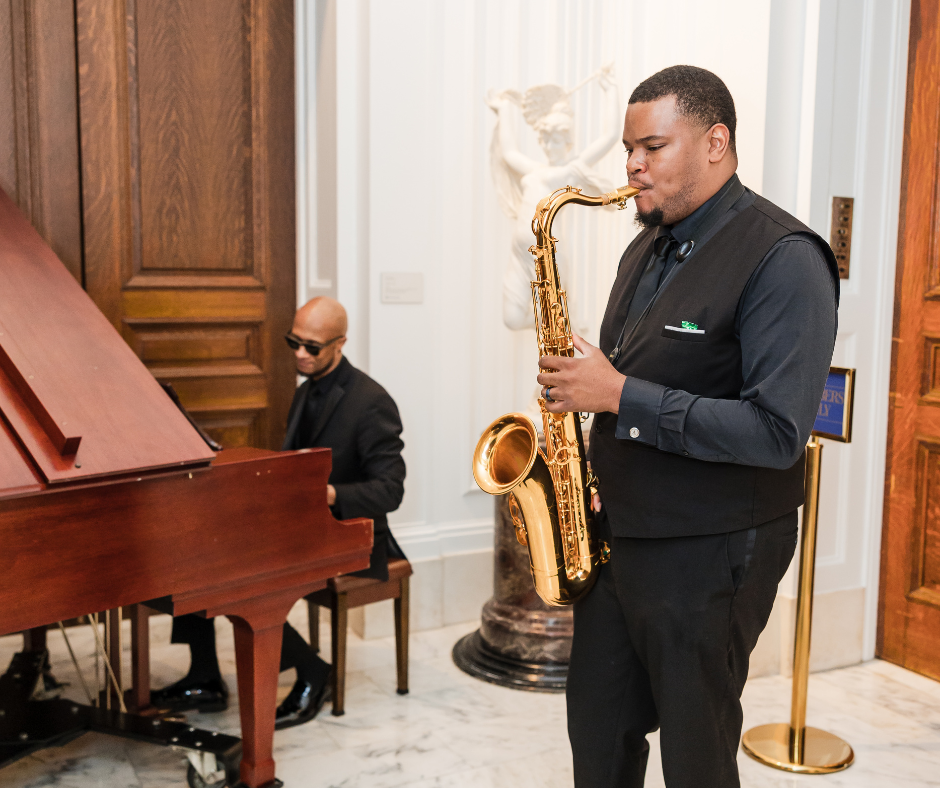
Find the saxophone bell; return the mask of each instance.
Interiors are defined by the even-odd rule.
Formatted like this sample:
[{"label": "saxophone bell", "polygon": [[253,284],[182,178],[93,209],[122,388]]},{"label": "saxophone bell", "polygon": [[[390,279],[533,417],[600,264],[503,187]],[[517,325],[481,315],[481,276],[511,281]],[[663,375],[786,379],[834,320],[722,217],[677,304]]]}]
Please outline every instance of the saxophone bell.
[{"label": "saxophone bell", "polygon": [[555,606],[569,605],[589,590],[597,578],[592,568],[599,559],[592,543],[587,560],[570,560],[570,546],[566,548],[562,519],[566,518],[566,502],[559,508],[552,471],[539,445],[535,426],[528,417],[520,413],[509,413],[497,419],[482,433],[474,453],[473,472],[475,480],[482,490],[493,495],[510,494],[510,510],[519,543],[529,549],[530,569],[537,592],[547,604]]}]

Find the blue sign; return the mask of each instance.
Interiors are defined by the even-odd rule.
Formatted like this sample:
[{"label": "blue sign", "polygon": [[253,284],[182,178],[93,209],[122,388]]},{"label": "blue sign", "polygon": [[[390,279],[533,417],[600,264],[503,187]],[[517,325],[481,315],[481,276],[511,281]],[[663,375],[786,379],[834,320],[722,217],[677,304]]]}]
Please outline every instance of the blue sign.
[{"label": "blue sign", "polygon": [[853,380],[853,370],[830,368],[812,432],[817,435],[847,442],[850,438],[851,415]]}]

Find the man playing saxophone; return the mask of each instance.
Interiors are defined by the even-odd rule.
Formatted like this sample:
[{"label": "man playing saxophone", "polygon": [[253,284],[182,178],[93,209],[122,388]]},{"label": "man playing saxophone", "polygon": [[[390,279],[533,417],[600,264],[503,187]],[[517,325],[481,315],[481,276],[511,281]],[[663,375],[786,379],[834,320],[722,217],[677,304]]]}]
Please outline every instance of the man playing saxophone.
[{"label": "man playing saxophone", "polygon": [[579,357],[544,356],[538,378],[549,412],[595,412],[589,451],[598,482],[597,536],[609,544],[610,556],[591,591],[575,603],[575,629],[567,688],[568,722],[577,788],[638,788],[643,785],[649,747],[645,736],[659,726],[664,776],[668,788],[737,788],[736,754],[742,727],[741,698],[751,653],[770,615],[779,582],[793,557],[797,532],[797,510],[803,501],[804,446],[810,433],[829,368],[837,328],[838,272],[831,250],[821,238],[789,214],[747,189],[736,176],[734,101],[723,82],[710,71],[678,65],[651,76],[632,92],[623,132],[630,186],[641,189],[636,197],[637,221],[644,229],[624,252],[601,327],[599,349],[575,336]]}]

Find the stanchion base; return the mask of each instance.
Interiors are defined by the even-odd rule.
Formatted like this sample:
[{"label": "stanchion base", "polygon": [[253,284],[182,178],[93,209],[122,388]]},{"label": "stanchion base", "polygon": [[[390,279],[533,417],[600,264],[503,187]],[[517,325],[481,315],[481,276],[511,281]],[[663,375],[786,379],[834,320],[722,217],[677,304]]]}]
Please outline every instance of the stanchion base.
[{"label": "stanchion base", "polygon": [[779,723],[759,726],[751,729],[743,735],[742,746],[745,752],[758,761],[772,767],[786,771],[809,774],[821,774],[839,771],[847,768],[854,760],[854,753],[850,745],[838,737],[825,731],[810,727],[805,727],[805,738],[803,763],[795,763],[790,760],[790,724]]}]

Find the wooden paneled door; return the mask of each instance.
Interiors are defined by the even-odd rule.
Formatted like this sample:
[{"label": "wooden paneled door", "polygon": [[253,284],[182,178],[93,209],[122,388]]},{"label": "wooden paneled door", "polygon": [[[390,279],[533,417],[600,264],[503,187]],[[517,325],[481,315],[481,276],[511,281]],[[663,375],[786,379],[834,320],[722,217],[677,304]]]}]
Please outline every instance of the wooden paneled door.
[{"label": "wooden paneled door", "polygon": [[294,79],[293,0],[75,0],[85,287],[87,291],[159,380],[170,381],[195,419],[223,444],[279,448],[294,387],[293,358],[282,338],[291,325],[295,302]]},{"label": "wooden paneled door", "polygon": [[880,657],[940,680],[940,18],[936,1],[914,0],[912,8],[895,311],[885,508],[877,653]]}]

